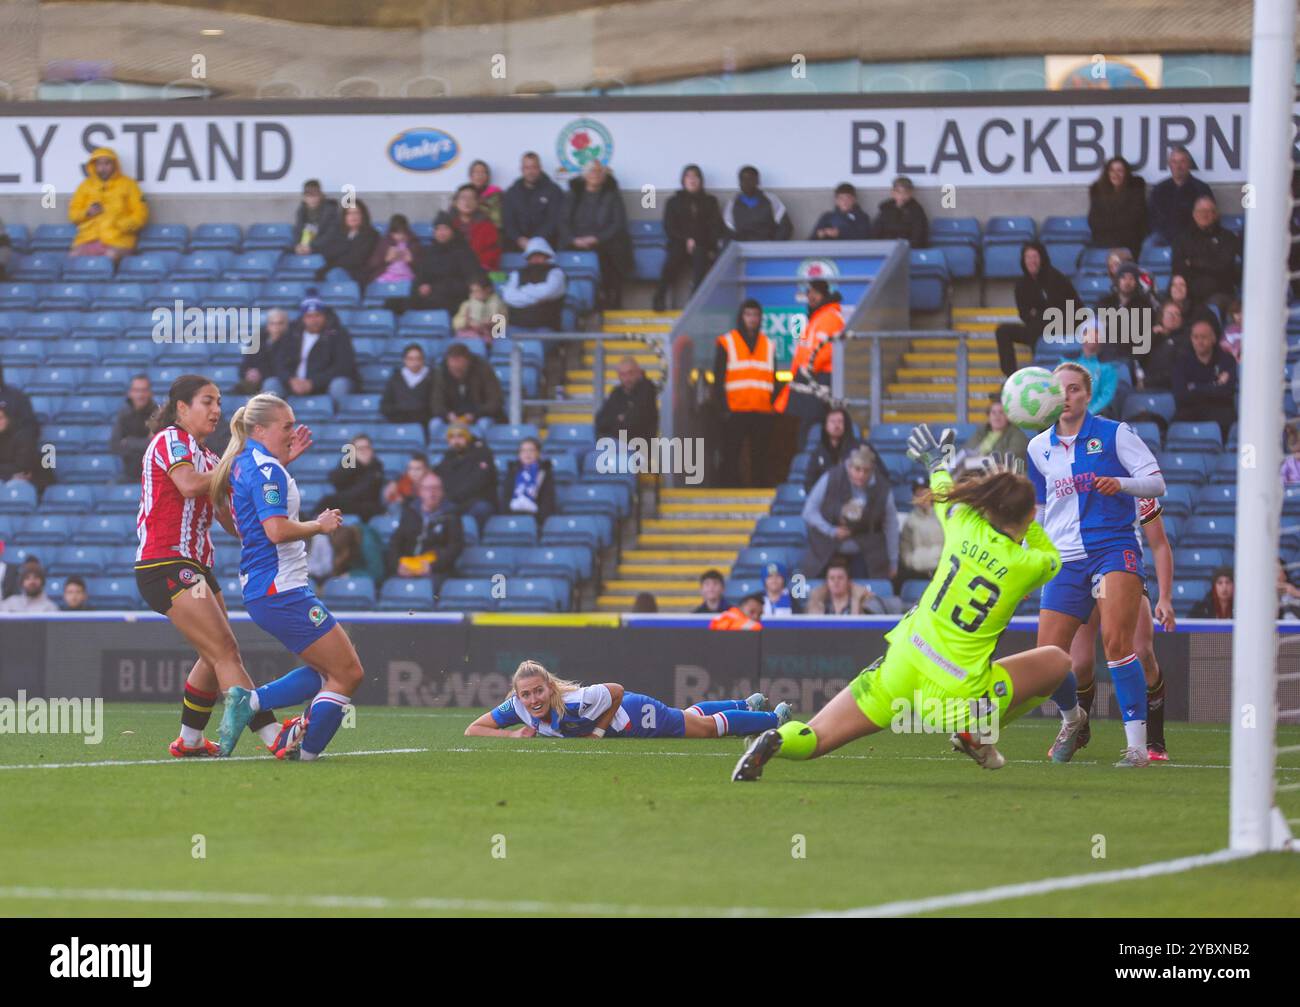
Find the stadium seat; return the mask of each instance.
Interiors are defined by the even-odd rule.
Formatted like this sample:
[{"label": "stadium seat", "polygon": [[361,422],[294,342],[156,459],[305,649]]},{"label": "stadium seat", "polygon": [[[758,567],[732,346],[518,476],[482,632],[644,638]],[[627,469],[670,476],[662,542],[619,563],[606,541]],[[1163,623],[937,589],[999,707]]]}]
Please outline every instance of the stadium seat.
[{"label": "stadium seat", "polygon": [[1235,540],[1236,521],[1234,516],[1208,516],[1192,515],[1183,525],[1179,544],[1184,547],[1206,547],[1231,548]]},{"label": "stadium seat", "polygon": [[30,310],[36,307],[38,299],[38,289],[36,284],[32,282],[8,282],[0,284],[0,309]]},{"label": "stadium seat", "polygon": [[192,251],[211,250],[236,251],[241,247],[243,236],[241,227],[234,223],[204,223],[196,226],[190,237],[189,247]]},{"label": "stadium seat", "polygon": [[899,595],[905,607],[917,604],[929,584],[929,580],[919,579],[909,579],[903,583],[901,591]]},{"label": "stadium seat", "polygon": [[1208,577],[1219,567],[1232,565],[1232,550],[1212,547],[1182,547],[1176,551],[1174,559],[1175,570],[1190,577]]},{"label": "stadium seat", "polygon": [[355,308],[361,306],[361,295],[359,286],[353,279],[324,282],[319,287],[319,295],[322,301],[328,306],[336,309],[343,308]]},{"label": "stadium seat", "polygon": [[316,254],[299,255],[290,253],[282,256],[275,267],[275,279],[291,279],[314,280],[317,273],[325,267],[325,261],[322,255]]},{"label": "stadium seat", "polygon": [[1171,392],[1131,391],[1126,398],[1122,412],[1122,420],[1129,421],[1141,417],[1154,415],[1163,418],[1166,422],[1171,421],[1177,407]]},{"label": "stadium seat", "polygon": [[68,256],[62,261],[61,276],[62,281],[92,284],[111,282],[114,277],[114,264],[109,258],[101,256]]},{"label": "stadium seat", "polygon": [[557,507],[560,514],[593,514],[604,515],[613,519],[626,517],[631,511],[631,501],[625,484],[585,482],[557,488]]},{"label": "stadium seat", "polygon": [[[82,517],[77,518],[75,527],[77,540],[82,543],[117,545],[135,541],[137,536],[135,514],[101,514],[97,513],[88,518]],[[138,501],[139,487],[135,486],[136,493]]]},{"label": "stadium seat", "polygon": [[802,551],[801,547],[769,546],[750,546],[739,550],[731,570],[731,577],[741,579],[762,578],[765,565],[774,562],[779,563],[786,567],[787,577],[797,562]]},{"label": "stadium seat", "polygon": [[540,439],[537,426],[530,423],[522,424],[495,424],[488,431],[485,440],[489,448],[495,453],[508,453],[512,455],[517,453],[518,445],[524,438],[529,437]]},{"label": "stadium seat", "polygon": [[1175,614],[1184,617],[1189,616],[1191,610],[1198,602],[1202,600],[1210,589],[1212,583],[1207,579],[1175,579],[1171,591]]},{"label": "stadium seat", "polygon": [[1089,307],[1096,308],[1104,298],[1111,293],[1111,283],[1108,277],[1104,276],[1079,276],[1074,279],[1075,287],[1083,303]]},{"label": "stadium seat", "polygon": [[983,250],[983,276],[989,279],[1018,279],[1022,276],[1021,261],[1021,245],[1002,242],[997,242],[990,244],[987,238]]},{"label": "stadium seat", "polygon": [[48,346],[45,358],[45,364],[52,367],[89,367],[98,365],[100,361],[100,344],[94,339],[74,339],[55,340]]},{"label": "stadium seat", "polygon": [[51,284],[45,284],[39,293],[38,310],[63,310],[80,311],[89,309],[91,302],[90,290],[85,283],[59,282]]},{"label": "stadium seat", "polygon": [[553,515],[545,520],[542,531],[541,546],[558,546],[571,545],[584,546],[593,550],[602,547],[612,539],[612,534],[607,534],[608,523],[603,524],[596,515]]},{"label": "stadium seat", "polygon": [[1177,518],[1186,518],[1192,510],[1195,493],[1194,486],[1190,484],[1178,483],[1167,484],[1167,489],[1165,495],[1159,499],[1166,516]]},{"label": "stadium seat", "polygon": [[520,549],[516,553],[518,561],[515,573],[522,577],[548,577],[562,579],[570,585],[591,578],[593,571],[593,558],[590,550],[576,546],[543,546]]},{"label": "stadium seat", "polygon": [[487,521],[481,538],[483,545],[505,545],[532,546],[537,544],[537,521],[530,515],[492,515]]},{"label": "stadium seat", "polygon": [[432,580],[426,577],[415,578],[393,577],[384,582],[376,606],[379,611],[428,611],[434,607],[434,600]]},{"label": "stadium seat", "polygon": [[754,546],[804,546],[807,542],[807,528],[799,517],[775,516],[765,516],[757,520],[750,544]]},{"label": "stadium seat", "polygon": [[256,223],[251,225],[245,233],[242,247],[245,251],[268,250],[279,252],[291,249],[294,243],[293,225],[286,223]]},{"label": "stadium seat", "polygon": [[300,280],[272,280],[264,282],[257,293],[257,304],[264,309],[280,308],[295,312],[306,295],[307,282]]},{"label": "stadium seat", "polygon": [[[226,267],[223,275],[223,279],[262,282],[270,279],[276,274],[282,258],[280,254],[272,250],[259,249],[244,252],[235,257]],[[304,276],[276,275],[276,279],[311,279],[314,271]],[[323,259],[316,264],[323,264]]]},{"label": "stadium seat", "polygon": [[134,515],[138,512],[141,488],[137,482],[132,482],[89,487],[94,495],[94,513],[102,515],[115,514],[127,514]]},{"label": "stadium seat", "polygon": [[[801,514],[807,494],[801,483],[792,483],[786,482],[777,487],[771,508],[771,514],[781,516]],[[910,496],[910,488],[902,487],[907,490]]]},{"label": "stadium seat", "polygon": [[81,519],[62,514],[47,514],[35,513],[23,518],[15,536],[17,540],[27,545],[61,545],[70,541],[75,527],[79,527]]},{"label": "stadium seat", "polygon": [[749,595],[764,590],[762,582],[757,578],[741,578],[737,579],[729,579],[725,582],[723,595],[725,605],[733,605],[738,604],[740,600]]},{"label": "stadium seat", "polygon": [[138,252],[167,251],[184,252],[189,242],[189,228],[183,224],[167,224],[149,223],[141,230],[136,247]]},{"label": "stadium seat", "polygon": [[948,305],[951,279],[946,259],[939,249],[912,249],[909,254],[909,269],[910,307],[912,311],[941,311]]},{"label": "stadium seat", "polygon": [[39,365],[44,363],[49,341],[38,337],[33,338],[9,339],[0,345],[0,359],[8,364],[23,365]]},{"label": "stadium seat", "polygon": [[393,314],[390,310],[375,308],[364,308],[348,311],[345,325],[353,336],[369,336],[385,339],[392,339],[395,327]]},{"label": "stadium seat", "polygon": [[140,597],[134,576],[129,577],[104,577],[86,578],[87,606],[93,610],[137,610],[145,607]]},{"label": "stadium seat", "polygon": [[60,481],[72,483],[95,483],[116,482],[122,478],[123,466],[122,459],[117,455],[92,454],[82,455],[61,456],[58,460],[58,474]]},{"label": "stadium seat", "polygon": [[516,570],[520,548],[515,546],[497,545],[479,545],[465,548],[459,556],[455,567],[457,575],[468,577],[483,577],[490,578],[496,575],[513,575]]},{"label": "stadium seat", "polygon": [[1043,238],[1044,247],[1053,266],[1068,276],[1074,273],[1081,258],[1086,250],[1086,243],[1063,236],[1051,239]]},{"label": "stadium seat", "polygon": [[1210,467],[1210,460],[1207,456],[1195,453],[1166,451],[1158,457],[1162,473],[1167,483],[1202,483],[1208,478]]},{"label": "stadium seat", "polygon": [[549,427],[544,447],[548,456],[557,451],[574,452],[584,454],[593,448],[596,440],[593,424],[556,424]]},{"label": "stadium seat", "polygon": [[1195,422],[1181,421],[1171,423],[1167,431],[1165,442],[1166,450],[1181,452],[1204,452],[1217,454],[1223,450],[1221,427],[1215,422]]},{"label": "stadium seat", "polygon": [[445,310],[428,309],[408,311],[403,314],[398,329],[398,336],[403,339],[420,338],[445,338],[450,335],[451,317]]},{"label": "stadium seat", "polygon": [[81,311],[71,319],[70,335],[75,339],[80,338],[113,339],[122,335],[125,328],[127,313],[119,310],[105,310],[97,309],[93,311]]},{"label": "stadium seat", "polygon": [[571,587],[566,580],[548,577],[525,577],[517,576],[506,579],[505,594],[497,603],[498,611],[533,612],[546,612],[567,611],[570,607]]},{"label": "stadium seat", "polygon": [[375,584],[369,576],[359,575],[344,575],[331,578],[326,582],[320,596],[327,606],[333,609],[343,611],[364,611],[374,607],[376,599]]},{"label": "stadium seat", "polygon": [[23,253],[28,250],[31,236],[27,227],[22,224],[6,224],[6,232],[11,246],[15,252]]},{"label": "stadium seat", "polygon": [[362,306],[378,308],[385,307],[387,301],[396,298],[404,298],[410,296],[410,280],[398,281],[371,282],[366,288]]},{"label": "stadium seat", "polygon": [[44,565],[47,573],[59,576],[68,576],[75,575],[85,577],[102,575],[106,570],[108,555],[108,547],[74,544],[55,548]]},{"label": "stadium seat", "polygon": [[1202,487],[1196,501],[1195,512],[1197,516],[1229,516],[1237,514],[1237,484],[1233,483],[1208,484]]},{"label": "stadium seat", "polygon": [[35,487],[29,482],[18,480],[10,480],[0,485],[0,515],[25,515],[33,513],[37,506],[37,495]]},{"label": "stadium seat", "polygon": [[256,283],[243,280],[221,280],[208,285],[199,302],[201,307],[232,307],[243,308],[252,306],[257,297],[258,288]]},{"label": "stadium seat", "polygon": [[92,292],[92,305],[93,309],[110,308],[120,308],[131,309],[144,307],[146,286],[137,282],[119,282],[115,282],[98,286]]},{"label": "stadium seat", "polygon": [[156,283],[166,278],[179,258],[176,252],[150,252],[127,257],[120,262],[117,275],[118,280],[145,283]]},{"label": "stadium seat", "polygon": [[70,247],[76,236],[77,225],[71,223],[39,224],[30,237],[29,246],[31,250],[36,252],[49,251],[65,251]]},{"label": "stadium seat", "polygon": [[496,609],[496,600],[493,596],[493,585],[489,579],[450,578],[441,585],[435,606],[438,611],[490,611]]}]

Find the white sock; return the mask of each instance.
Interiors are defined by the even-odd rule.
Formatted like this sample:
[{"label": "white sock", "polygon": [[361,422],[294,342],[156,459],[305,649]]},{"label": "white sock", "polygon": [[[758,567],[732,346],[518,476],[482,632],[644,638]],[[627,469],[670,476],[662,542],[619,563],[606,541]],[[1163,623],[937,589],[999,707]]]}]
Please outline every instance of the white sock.
[{"label": "white sock", "polygon": [[256,690],[250,690],[249,704],[253,712],[260,712],[261,709],[258,694]]},{"label": "white sock", "polygon": [[1123,723],[1128,747],[1143,750],[1147,748],[1147,724],[1145,720],[1134,720]]},{"label": "white sock", "polygon": [[182,744],[188,748],[195,748],[200,744],[203,738],[203,733],[200,729],[184,725],[182,725],[180,733]]},{"label": "white sock", "polygon": [[315,761],[318,757],[318,753],[311,753],[300,749],[299,754],[299,761]]},{"label": "white sock", "polygon": [[1083,716],[1083,712],[1082,707],[1076,704],[1071,710],[1062,710],[1061,715],[1064,722],[1071,725],[1079,721]]},{"label": "white sock", "polygon": [[257,730],[257,734],[264,744],[269,746],[274,742],[280,731],[280,724],[273,722]]}]

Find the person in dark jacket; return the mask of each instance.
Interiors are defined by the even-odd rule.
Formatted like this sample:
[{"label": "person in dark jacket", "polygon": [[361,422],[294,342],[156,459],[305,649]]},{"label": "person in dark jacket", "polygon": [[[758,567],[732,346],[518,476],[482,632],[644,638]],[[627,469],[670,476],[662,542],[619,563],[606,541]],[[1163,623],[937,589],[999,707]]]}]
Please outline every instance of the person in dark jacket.
[{"label": "person in dark jacket", "polygon": [[431,471],[422,477],[417,488],[417,495],[404,505],[397,530],[393,534],[387,549],[387,565],[391,575],[406,578],[428,576],[432,577],[435,596],[443,582],[451,574],[464,547],[464,532],[461,517],[454,506],[445,497],[442,480]]},{"label": "person in dark jacket", "polygon": [[1090,186],[1088,222],[1091,233],[1090,244],[1094,247],[1126,247],[1136,259],[1149,230],[1147,210],[1147,190],[1144,178],[1133,174],[1131,167],[1125,159],[1117,156],[1108,160],[1100,175]]},{"label": "person in dark jacket", "polygon": [[1240,268],[1237,263],[1241,250],[1240,241],[1235,234],[1221,225],[1216,203],[1209,195],[1197,199],[1193,207],[1193,224],[1174,240],[1171,255],[1172,270],[1185,276],[1188,282],[1190,299],[1197,309],[1211,303],[1223,314],[1234,297],[1241,278]]},{"label": "person in dark jacket", "polygon": [[1169,151],[1168,162],[1170,177],[1152,187],[1148,214],[1151,231],[1160,235],[1164,243],[1172,245],[1178,237],[1192,225],[1193,207],[1198,198],[1213,196],[1209,186],[1192,174],[1192,157],[1185,147],[1175,146]]},{"label": "person in dark jacket", "polygon": [[873,229],[873,236],[878,240],[906,240],[911,248],[922,249],[928,247],[929,231],[928,218],[922,206],[914,197],[914,186],[910,179],[903,175],[893,179],[890,198],[880,203]]},{"label": "person in dark jacket", "polygon": [[317,241],[324,235],[337,230],[340,222],[340,208],[337,200],[325,197],[319,180],[312,179],[304,182],[301,201],[295,215],[293,240],[296,254],[304,255],[319,251]]},{"label": "person in dark jacket", "polygon": [[351,391],[358,379],[354,352],[350,335],[317,298],[309,296],[302,302],[300,318],[277,343],[273,357],[273,374],[263,381],[263,390],[282,396],[329,394],[336,404]]},{"label": "person in dark jacket", "polygon": [[520,442],[517,459],[511,461],[500,486],[500,512],[504,514],[525,513],[534,515],[540,530],[547,518],[556,512],[556,490],[552,462],[541,457],[541,445],[536,439],[529,437]]},{"label": "person in dark jacket", "polygon": [[615,177],[602,162],[593,159],[585,166],[581,177],[571,180],[565,211],[566,247],[586,251],[595,251],[599,258],[602,307],[616,309],[621,308],[623,279],[633,268],[632,248],[627,226],[626,213]]},{"label": "person in dark jacket", "polygon": [[1022,245],[1021,258],[1022,277],[1015,284],[1015,297],[1020,323],[1006,323],[999,325],[995,333],[1001,370],[1008,377],[1017,370],[1014,342],[1033,348],[1044,331],[1046,311],[1053,310],[1059,314],[1063,336],[1073,332],[1073,307],[1080,303],[1078,295],[1069,278],[1053,267],[1045,247],[1036,240]]},{"label": "person in dark jacket", "polygon": [[691,266],[692,292],[697,288],[716,258],[725,230],[717,198],[705,191],[702,172],[698,165],[688,163],[681,173],[681,189],[669,199],[665,208],[663,224],[667,238],[666,257],[653,301],[654,311],[665,311],[667,294],[679,272],[687,265]]},{"label": "person in dark jacket", "polygon": [[356,206],[346,209],[342,215],[341,226],[322,235],[316,246],[316,251],[325,258],[325,265],[316,271],[316,280],[322,280],[332,268],[342,268],[357,284],[364,284],[368,277],[368,267],[370,259],[380,239],[377,231],[372,224],[368,209],[363,201],[358,200]]},{"label": "person in dark jacket", "polygon": [[337,509],[348,515],[355,515],[366,521],[385,512],[385,506],[381,498],[385,480],[383,464],[376,456],[371,438],[363,433],[352,440],[352,450],[341,459],[340,465],[329,473],[329,481],[334,491],[323,498],[317,506],[318,510]]},{"label": "person in dark jacket", "polygon": [[848,455],[842,464],[825,472],[808,494],[801,514],[808,529],[808,546],[797,568],[808,578],[822,577],[833,554],[840,553],[849,557],[851,576],[892,579],[897,573],[901,527],[890,483],[881,473],[875,471],[872,453],[861,446]]},{"label": "person in dark jacket", "polygon": [[655,386],[646,376],[634,358],[624,357],[617,366],[619,386],[613,389],[597,413],[595,431],[598,438],[618,439],[620,431],[626,431],[626,439],[644,438],[647,442],[658,432],[658,411]]},{"label": "person in dark jacket", "polygon": [[511,272],[499,295],[509,310],[509,319],[512,329],[545,330],[556,331],[560,330],[567,289],[567,279],[562,268],[556,264],[553,250],[546,240],[539,236],[529,240],[525,246],[525,265]]},{"label": "person in dark jacket", "polygon": [[53,479],[53,469],[41,465],[41,454],[36,430],[30,426],[20,426],[11,422],[7,410],[0,408],[0,485],[14,478],[31,482],[39,495]]},{"label": "person in dark jacket", "polygon": [[414,266],[415,278],[412,283],[413,294],[408,298],[390,298],[385,301],[385,307],[398,313],[412,309],[442,309],[453,315],[468,295],[469,282],[482,271],[477,258],[467,243],[455,232],[450,214],[441,211],[434,219],[434,241],[421,247]]},{"label": "person in dark jacket", "polygon": [[503,246],[509,251],[523,251],[531,238],[541,237],[553,248],[559,247],[563,238],[564,192],[542,169],[540,157],[530,150],[521,157],[521,176],[505,191],[502,207]]},{"label": "person in dark jacket", "polygon": [[1174,421],[1211,421],[1219,423],[1224,440],[1237,419],[1236,399],[1238,372],[1235,358],[1219,346],[1221,332],[1216,318],[1207,311],[1194,321],[1190,330],[1191,347],[1176,356],[1173,367],[1172,390],[1177,406]]},{"label": "person in dark jacket", "polygon": [[29,398],[20,388],[5,383],[3,361],[0,361],[0,408],[5,410],[14,428],[30,427],[39,436],[39,424]]},{"label": "person in dark jacket", "polygon": [[1098,306],[1098,311],[1124,312],[1101,317],[1113,320],[1110,324],[1116,326],[1115,332],[1108,332],[1097,356],[1102,363],[1119,362],[1127,369],[1131,384],[1137,383],[1138,357],[1150,352],[1150,345],[1143,345],[1142,334],[1153,332],[1157,303],[1142,281],[1143,273],[1139,265],[1132,261],[1124,261],[1116,269],[1113,292],[1102,299]]},{"label": "person in dark jacket", "polygon": [[[808,461],[803,480],[805,491],[809,491],[824,472],[842,463],[850,453],[862,444],[854,430],[851,417],[847,409],[838,405],[829,411],[823,421],[820,437]],[[874,448],[865,444],[874,457],[875,469],[888,476],[888,471]]]},{"label": "person in dark jacket", "polygon": [[432,414],[430,401],[434,378],[431,370],[428,366],[423,348],[417,343],[410,343],[403,350],[402,366],[394,369],[387,382],[380,403],[380,412],[390,423],[418,423],[423,427],[427,426]]},{"label": "person in dark jacket", "polygon": [[422,245],[410,227],[408,218],[401,214],[394,214],[390,217],[385,235],[378,240],[365,267],[363,283],[413,281],[415,277],[415,266],[421,255]]},{"label": "person in dark jacket", "polygon": [[810,237],[813,240],[867,240],[871,238],[871,221],[866,211],[859,205],[856,188],[850,183],[845,182],[836,188],[834,198],[835,208],[820,215]]},{"label": "person in dark jacket", "polygon": [[1140,362],[1139,387],[1146,390],[1168,390],[1172,388],[1174,362],[1180,352],[1190,347],[1190,339],[1180,306],[1172,301],[1166,301],[1161,305],[1156,324],[1152,331],[1152,343],[1150,352]]},{"label": "person in dark jacket", "polygon": [[739,192],[723,206],[723,222],[730,240],[743,241],[760,241],[789,240],[793,232],[793,225],[785,206],[777,196],[760,188],[760,174],[756,167],[748,165],[741,168],[738,174]]},{"label": "person in dark jacket", "polygon": [[474,517],[480,530],[497,509],[497,472],[493,455],[489,447],[474,437],[468,426],[462,423],[452,423],[447,430],[448,452],[433,470],[441,479],[447,497],[460,513]]},{"label": "person in dark jacket", "polygon": [[290,328],[291,320],[288,312],[278,307],[265,312],[265,321],[261,330],[257,352],[250,354],[242,354],[239,367],[240,380],[235,390],[251,396],[261,391],[264,381],[275,374],[275,357],[277,353],[277,344]]},{"label": "person in dark jacket", "polygon": [[124,404],[115,417],[110,438],[110,451],[123,460],[123,482],[139,482],[141,478],[143,455],[152,436],[147,423],[157,408],[153,395],[149,376],[143,373],[132,376]]},{"label": "person in dark jacket", "polygon": [[453,422],[472,423],[483,416],[503,422],[503,393],[499,380],[487,360],[474,356],[463,344],[455,343],[449,349],[435,375],[430,395],[431,416]]}]

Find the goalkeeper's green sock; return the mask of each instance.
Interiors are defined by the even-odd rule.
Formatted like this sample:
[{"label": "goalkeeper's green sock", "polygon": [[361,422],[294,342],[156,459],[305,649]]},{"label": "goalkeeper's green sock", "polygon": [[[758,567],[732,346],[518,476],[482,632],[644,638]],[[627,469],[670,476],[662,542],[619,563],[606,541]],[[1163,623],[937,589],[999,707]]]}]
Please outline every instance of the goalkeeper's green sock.
[{"label": "goalkeeper's green sock", "polygon": [[813,729],[805,723],[793,720],[778,728],[783,742],[777,754],[781,758],[803,761],[812,758],[817,748],[817,737]]}]

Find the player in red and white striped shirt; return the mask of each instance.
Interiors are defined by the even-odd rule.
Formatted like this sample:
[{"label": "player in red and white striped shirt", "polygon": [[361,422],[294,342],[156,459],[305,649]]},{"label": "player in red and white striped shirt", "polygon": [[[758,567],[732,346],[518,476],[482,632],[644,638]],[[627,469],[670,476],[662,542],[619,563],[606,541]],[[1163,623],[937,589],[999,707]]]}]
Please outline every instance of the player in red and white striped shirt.
[{"label": "player in red and white striped shirt", "polygon": [[[1172,549],[1163,524],[1163,509],[1158,499],[1142,498],[1137,502],[1137,520],[1143,529],[1154,560],[1159,592],[1153,615],[1151,603],[1145,587],[1140,597],[1140,610],[1134,635],[1134,648],[1144,672],[1147,688],[1147,706],[1148,755],[1151,761],[1168,761],[1164,731],[1164,710],[1166,686],[1154,653],[1154,622],[1158,621],[1166,632],[1172,632],[1177,627],[1171,598],[1174,573]],[[1096,691],[1094,674],[1096,641],[1099,624],[1099,608],[1095,608],[1091,619],[1079,627],[1073,639],[1070,651],[1073,670],[1078,681],[1079,704],[1090,714]],[[1084,747],[1090,738],[1090,726],[1085,723],[1077,747]]]},{"label": "player in red and white striped shirt", "polygon": [[[227,507],[215,508],[209,496],[212,471],[220,459],[203,444],[221,420],[220,390],[202,375],[182,375],[171,385],[168,401],[149,423],[153,435],[143,458],[135,572],[140,593],[152,609],[167,616],[200,655],[185,682],[180,735],[168,748],[177,757],[216,755],[217,746],[203,735],[218,693],[234,685],[254,687],[242,663],[217,578],[212,572],[213,554],[210,529],[214,516],[230,533],[236,534]],[[248,725],[268,745],[274,740],[279,728],[272,711],[266,711]]]}]

